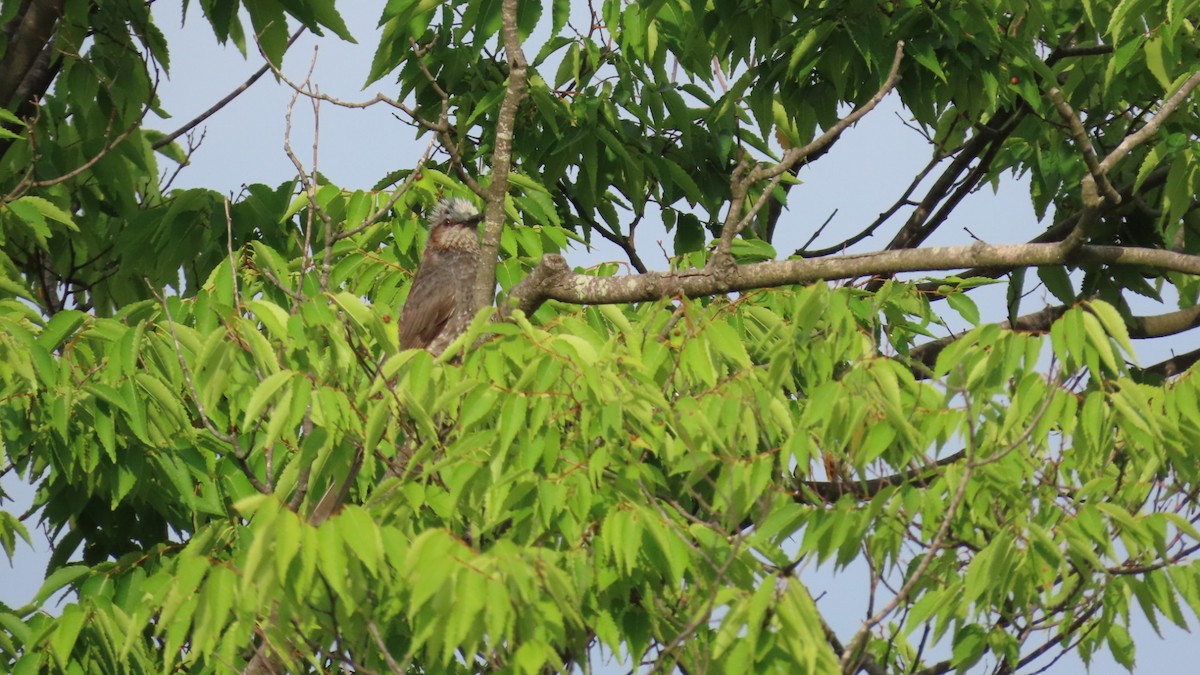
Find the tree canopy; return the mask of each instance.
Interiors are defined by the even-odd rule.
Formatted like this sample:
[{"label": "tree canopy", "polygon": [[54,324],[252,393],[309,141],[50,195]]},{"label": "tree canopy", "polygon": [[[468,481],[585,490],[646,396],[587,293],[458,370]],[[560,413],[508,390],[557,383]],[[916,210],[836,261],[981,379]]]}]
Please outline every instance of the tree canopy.
[{"label": "tree canopy", "polygon": [[[1190,369],[1200,350],[1149,360],[1140,340],[1192,332],[1200,322],[1198,2],[960,0],[628,2],[388,0],[362,101],[331,99],[285,55],[297,31],[353,40],[332,0],[202,0],[186,8],[308,105],[389,107],[431,150],[366,190],[336,186],[288,144],[296,178],[278,186],[250,184],[237,195],[171,187],[196,147],[156,96],[175,58],[153,18],[153,4],[132,0],[0,0],[0,470],[37,486],[31,511],[0,510],[0,544],[11,557],[40,525],[55,545],[42,587],[26,607],[0,606],[0,667],[10,672],[590,672],[607,655],[648,671],[941,673],[983,664],[998,674],[1104,652],[1132,670],[1134,617],[1186,626],[1199,611],[1200,382]],[[813,235],[799,250],[777,250],[796,223],[790,190],[889,96],[928,143],[928,161],[879,219]],[[443,196],[469,197],[484,211],[472,324],[443,355],[397,348],[396,322],[427,234],[422,217]],[[955,247],[926,244],[974,193],[1023,176],[1037,220]],[[850,632],[830,625],[845,601],[812,592],[814,575],[837,573],[871,593]],[[644,263],[638,226],[659,222],[673,238],[667,270]],[[572,268],[571,251],[604,239],[628,264]],[[1137,297],[1178,304],[1171,312],[1137,315]],[[982,288],[1006,286],[1003,307],[976,300]],[[1040,285],[1058,304],[1032,308],[1027,292]]]}]

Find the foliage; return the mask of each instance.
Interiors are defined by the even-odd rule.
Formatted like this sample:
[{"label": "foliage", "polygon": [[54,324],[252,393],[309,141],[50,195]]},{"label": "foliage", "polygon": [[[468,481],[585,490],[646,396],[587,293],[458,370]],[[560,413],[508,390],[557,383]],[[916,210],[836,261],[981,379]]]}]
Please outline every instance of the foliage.
[{"label": "foliage", "polygon": [[[985,661],[1005,673],[1063,651],[1110,654],[1132,670],[1131,614],[1184,626],[1200,611],[1197,510],[1200,384],[1185,358],[1139,367],[1134,340],[1192,328],[1196,277],[1151,266],[1081,264],[1085,250],[1174,251],[1180,268],[1196,264],[1197,104],[1169,98],[1194,86],[1195,3],[1090,2],[605,2],[579,31],[569,2],[387,2],[369,83],[397,79],[395,102],[445,153],[382,180],[374,192],[342,190],[311,170],[276,188],[256,184],[231,202],[212,191],[171,189],[158,173],[189,154],[146,119],[160,112],[153,83],[170,58],[146,4],[67,1],[43,34],[9,23],[0,46],[0,188],[0,432],[8,471],[37,484],[36,516],[56,543],[44,584],[27,607],[0,607],[0,663],[11,672],[257,671],[268,660],[291,671],[537,672],[590,666],[601,654],[686,672],[949,672]],[[1018,315],[1023,269],[981,269],[922,285],[879,278],[858,286],[794,285],[627,304],[540,302],[534,312],[485,309],[445,355],[397,350],[395,322],[426,234],[417,217],[446,193],[486,198],[496,162],[510,162],[496,275],[504,297],[551,255],[598,234],[622,248],[639,271],[635,224],[659,216],[674,235],[675,267],[694,276],[717,270],[733,212],[754,220],[728,251],[739,264],[771,259],[797,166],[778,163],[887,89],[889,63],[904,40],[898,95],[931,143],[934,184],[890,226],[892,250],[920,246],[970,192],[1013,173],[1029,175],[1038,216],[1053,214],[1038,242],[1087,241],[1036,271],[1062,305],[1045,324]],[[287,46],[286,21],[350,38],[331,0],[304,2],[199,2],[216,35],[248,51],[248,34],[278,64]],[[813,575],[864,567],[874,599],[850,634],[829,625],[840,600],[811,594]],[[1010,272],[1008,315],[982,316],[972,290]],[[1182,315],[1134,317],[1127,298],[1177,294]],[[10,557],[30,537],[23,519],[0,510],[0,544]],[[513,34],[530,50],[527,92],[517,92]],[[3,0],[0,17],[37,23],[32,3]],[[975,329],[945,339],[941,300]],[[777,166],[781,180],[738,185],[752,166]],[[24,58],[51,41],[43,71]],[[1088,181],[1120,196],[1089,202]],[[515,125],[510,156],[498,129]],[[620,283],[607,266],[586,274]]]}]

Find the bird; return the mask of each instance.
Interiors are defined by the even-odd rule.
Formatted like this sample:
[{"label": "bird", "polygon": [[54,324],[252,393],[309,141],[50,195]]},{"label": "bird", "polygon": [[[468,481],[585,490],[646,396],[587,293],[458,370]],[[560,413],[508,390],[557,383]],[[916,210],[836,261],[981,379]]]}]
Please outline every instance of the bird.
[{"label": "bird", "polygon": [[429,218],[430,234],[423,257],[418,267],[398,324],[400,349],[424,349],[437,356],[468,326],[473,316],[471,294],[480,254],[477,226],[482,217],[478,209],[468,200],[461,198],[443,199],[432,211]]}]

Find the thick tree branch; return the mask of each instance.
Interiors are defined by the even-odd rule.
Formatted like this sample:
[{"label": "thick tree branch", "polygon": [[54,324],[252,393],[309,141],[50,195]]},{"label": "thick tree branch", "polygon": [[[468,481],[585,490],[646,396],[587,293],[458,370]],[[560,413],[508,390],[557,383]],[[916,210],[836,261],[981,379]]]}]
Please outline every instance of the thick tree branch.
[{"label": "thick tree branch", "polygon": [[37,61],[39,56],[51,37],[63,10],[64,0],[32,0],[25,9],[24,13],[13,22],[15,29],[0,61],[0,107],[8,108],[15,103],[13,99],[20,85]]},{"label": "thick tree branch", "polygon": [[[1025,331],[1048,331],[1052,323],[1060,317],[1069,308],[1061,306],[1048,306],[1036,312],[1021,316],[1016,319],[1015,325],[1008,321],[999,322],[998,326],[1003,329]],[[927,342],[913,348],[909,355],[911,360],[932,369],[936,363],[938,355],[948,346],[961,338],[967,332],[960,332]],[[930,374],[921,368],[914,368],[914,374],[919,379],[924,379]]]},{"label": "thick tree branch", "polygon": [[964,449],[936,461],[931,466],[910,469],[886,476],[870,479],[817,481],[805,480],[798,483],[793,498],[799,504],[819,505],[832,504],[845,495],[852,495],[859,499],[870,500],[885,488],[911,483],[924,487],[939,474],[937,469],[961,461],[967,457]]},{"label": "thick tree branch", "polygon": [[492,155],[491,180],[487,190],[485,216],[478,270],[473,291],[475,310],[492,305],[496,280],[495,271],[500,240],[505,218],[504,201],[508,188],[508,176],[512,163],[512,149],[517,111],[527,92],[527,62],[522,47],[517,22],[518,0],[503,0],[501,11],[502,21],[502,35],[509,68],[507,88],[497,118],[494,150]]},{"label": "thick tree branch", "polygon": [[1027,244],[993,245],[978,243],[968,246],[897,250],[821,259],[771,261],[732,267],[726,271],[700,268],[617,277],[595,277],[570,271],[560,256],[545,256],[534,274],[535,280],[517,285],[510,296],[512,305],[529,313],[547,299],[576,304],[607,304],[641,302],[680,296],[695,297],[814,282],[908,272],[956,270],[965,268],[1024,267],[1076,264],[1143,266],[1165,271],[1200,274],[1200,257],[1158,249],[1085,245],[1073,252],[1066,251],[1058,244]]},{"label": "thick tree branch", "polygon": [[1200,349],[1177,355],[1142,369],[1140,370],[1144,373],[1153,374],[1163,377],[1172,377],[1185,371],[1200,360]]},{"label": "thick tree branch", "polygon": [[[1061,218],[1040,234],[1032,239],[1027,243],[1050,243],[1060,241],[1074,229],[1080,217],[1080,212],[1075,212]],[[1133,192],[1133,182],[1121,190],[1122,198],[1136,198],[1148,189],[1160,186],[1165,182],[1170,170],[1170,166],[1160,166],[1147,175],[1142,182],[1137,193]],[[984,277],[997,278],[1011,272],[1013,268],[991,268],[987,269],[973,268],[961,272],[960,277]],[[933,284],[923,284],[918,287],[921,291],[930,293],[935,292],[942,283]]]},{"label": "thick tree branch", "polygon": [[501,314],[506,315],[514,309],[520,309],[526,316],[531,315],[551,296],[552,286],[566,275],[574,275],[563,256],[556,254],[546,254],[540,264],[512,288],[509,295],[509,301],[501,307]]},{"label": "thick tree branch", "polygon": [[[1131,339],[1150,339],[1179,334],[1200,326],[1200,305],[1157,315],[1133,316],[1128,332]],[[1006,320],[997,324],[1000,328],[1031,332],[1042,332],[1050,330],[1052,324],[1066,312],[1069,306],[1048,306],[1041,310],[1017,318],[1015,325]],[[909,355],[912,360],[929,368],[935,365],[938,355],[948,346],[962,337],[966,332],[950,335],[924,343],[912,349]],[[916,369],[913,374],[920,379],[927,375],[920,369]],[[1144,371],[1152,371],[1157,366],[1150,366]]]}]

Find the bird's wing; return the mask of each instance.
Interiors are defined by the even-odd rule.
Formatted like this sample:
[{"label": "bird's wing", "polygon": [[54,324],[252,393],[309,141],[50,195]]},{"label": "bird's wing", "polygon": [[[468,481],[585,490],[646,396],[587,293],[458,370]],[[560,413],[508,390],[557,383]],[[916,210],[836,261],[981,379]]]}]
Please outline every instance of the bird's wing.
[{"label": "bird's wing", "polygon": [[436,275],[428,273],[432,266],[423,264],[419,269],[411,288],[399,322],[399,345],[400,349],[426,348],[443,330],[453,313],[457,298],[457,288],[455,283],[437,279]]}]

